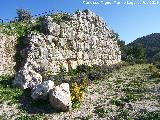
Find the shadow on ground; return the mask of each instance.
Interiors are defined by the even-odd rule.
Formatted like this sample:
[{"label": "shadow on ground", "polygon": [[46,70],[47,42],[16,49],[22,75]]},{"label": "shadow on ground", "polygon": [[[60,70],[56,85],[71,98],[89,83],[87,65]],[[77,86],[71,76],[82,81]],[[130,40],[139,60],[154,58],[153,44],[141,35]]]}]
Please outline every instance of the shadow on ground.
[{"label": "shadow on ground", "polygon": [[36,101],[32,99],[30,95],[31,95],[31,91],[28,89],[26,90],[24,90],[23,94],[18,98],[20,103],[21,103],[20,108],[21,109],[24,111],[25,111],[30,114],[38,114],[36,113],[40,114],[42,113],[49,114],[58,113],[60,112],[55,110],[50,106],[49,101],[45,100],[38,100]]},{"label": "shadow on ground", "polygon": [[27,89],[28,90],[24,90],[14,87],[13,88],[12,81],[15,78],[6,76],[1,76],[0,79],[0,104],[7,101],[7,103],[16,104],[20,104],[19,109],[26,112],[31,114],[44,113],[49,113],[47,114],[53,113],[57,113],[59,112],[55,110],[50,106],[49,101],[41,100],[36,101],[31,98],[31,90]]}]

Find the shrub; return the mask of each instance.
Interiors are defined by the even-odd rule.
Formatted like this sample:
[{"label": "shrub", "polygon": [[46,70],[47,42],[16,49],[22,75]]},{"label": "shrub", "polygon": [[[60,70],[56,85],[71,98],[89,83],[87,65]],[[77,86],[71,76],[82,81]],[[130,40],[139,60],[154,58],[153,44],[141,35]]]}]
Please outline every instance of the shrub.
[{"label": "shrub", "polygon": [[117,116],[116,117],[117,120],[134,120],[130,117],[129,112],[129,111],[125,109],[119,109],[118,112],[119,112]]},{"label": "shrub", "polygon": [[77,72],[80,73],[84,73],[82,72],[86,73],[90,71],[91,69],[91,67],[83,64],[78,66],[77,67]]},{"label": "shrub", "polygon": [[160,73],[159,69],[157,69],[154,65],[150,65],[149,68],[150,72],[151,72],[153,77],[160,77]]},{"label": "shrub", "polygon": [[31,13],[26,10],[22,9],[17,9],[18,20],[20,21],[29,20],[31,19]]},{"label": "shrub", "polygon": [[98,80],[102,78],[103,76],[103,74],[101,72],[97,71],[93,71],[95,70],[91,71],[88,73],[88,79],[92,81],[94,80]]},{"label": "shrub", "polygon": [[56,13],[58,14],[54,14],[50,16],[52,17],[54,22],[57,22],[55,23],[60,24],[60,22],[64,22],[70,20],[70,18],[68,14],[60,13]]},{"label": "shrub", "polygon": [[71,90],[70,88],[71,93],[72,107],[75,108],[79,108],[84,99],[84,92],[86,89],[88,85],[87,81],[84,80],[81,84],[77,84],[76,82],[71,84]]},{"label": "shrub", "polygon": [[157,69],[160,69],[160,63],[156,63],[155,65]]},{"label": "shrub", "polygon": [[124,105],[123,101],[122,101],[118,99],[111,99],[110,103],[117,106],[123,106]]}]

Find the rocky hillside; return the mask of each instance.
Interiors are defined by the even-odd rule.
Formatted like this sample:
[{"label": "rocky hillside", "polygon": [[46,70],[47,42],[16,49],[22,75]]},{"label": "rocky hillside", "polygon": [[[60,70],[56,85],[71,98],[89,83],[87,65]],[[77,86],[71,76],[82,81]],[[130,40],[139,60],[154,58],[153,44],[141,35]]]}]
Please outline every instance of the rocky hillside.
[{"label": "rocky hillside", "polygon": [[130,43],[126,46],[131,47],[132,47],[132,46],[140,44],[144,46],[142,47],[144,47],[146,51],[146,55],[148,62],[153,62],[153,58],[157,56],[156,55],[160,54],[159,51],[160,53],[160,33],[154,33],[152,34],[138,38],[136,40],[131,43]]}]

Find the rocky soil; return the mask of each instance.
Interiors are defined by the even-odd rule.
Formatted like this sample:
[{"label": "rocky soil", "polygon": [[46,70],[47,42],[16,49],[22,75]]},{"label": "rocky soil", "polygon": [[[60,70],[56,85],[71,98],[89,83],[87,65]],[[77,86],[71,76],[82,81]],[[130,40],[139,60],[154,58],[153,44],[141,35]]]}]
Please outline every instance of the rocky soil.
[{"label": "rocky soil", "polygon": [[[29,105],[31,100],[30,101],[30,96],[23,96],[21,102],[17,105],[11,105],[6,102],[0,102],[0,119],[16,119],[20,120],[25,119],[40,120],[44,119],[45,120],[87,120],[91,119],[92,120],[121,120],[140,119],[140,116],[145,115],[150,112],[156,111],[156,115],[160,113],[160,78],[153,78],[150,73],[148,69],[149,65],[137,65],[124,67],[119,70],[109,74],[107,74],[103,80],[96,81],[89,86],[88,90],[85,94],[85,99],[83,103],[80,108],[72,110],[69,112],[63,112],[59,113],[54,111],[46,102],[40,102],[40,104],[32,105],[34,106]],[[156,116],[153,120],[159,120],[160,116]],[[142,120],[146,118],[141,117]]]}]

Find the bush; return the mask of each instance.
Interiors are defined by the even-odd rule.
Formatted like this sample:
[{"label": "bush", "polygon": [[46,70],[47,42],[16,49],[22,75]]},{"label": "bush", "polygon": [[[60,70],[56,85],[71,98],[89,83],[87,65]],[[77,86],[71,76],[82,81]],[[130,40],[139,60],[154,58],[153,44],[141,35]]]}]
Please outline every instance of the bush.
[{"label": "bush", "polygon": [[54,14],[50,16],[54,19],[52,20],[58,24],[60,24],[60,22],[64,22],[70,20],[70,18],[68,14],[61,13],[55,14]]},{"label": "bush", "polygon": [[88,79],[92,81],[95,80],[100,80],[103,76],[103,74],[101,72],[97,71],[93,71],[95,70],[91,71],[88,73]]},{"label": "bush", "polygon": [[155,68],[160,69],[160,63],[158,63],[154,65],[157,67]]},{"label": "bush", "polygon": [[91,67],[83,64],[78,66],[77,67],[77,72],[80,73],[84,73],[82,72],[86,73],[90,71],[91,69]]},{"label": "bush", "polygon": [[84,92],[85,92],[88,85],[88,83],[85,79],[81,84],[77,84],[76,82],[71,84],[71,88],[70,89],[71,93],[72,107],[75,108],[79,108],[84,99]]},{"label": "bush", "polygon": [[153,77],[160,77],[160,70],[155,67],[154,65],[150,65],[149,68],[150,72],[151,72]]},{"label": "bush", "polygon": [[22,9],[17,9],[18,21],[31,20],[31,13],[26,10]]},{"label": "bush", "polygon": [[98,106],[97,108],[96,106],[94,113],[98,114],[98,116],[102,118],[106,117],[106,115],[109,111],[108,110]]}]

